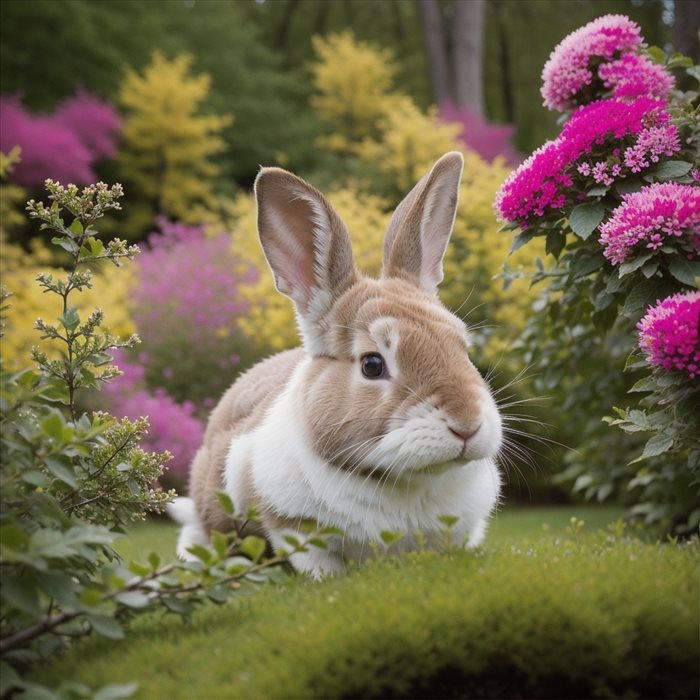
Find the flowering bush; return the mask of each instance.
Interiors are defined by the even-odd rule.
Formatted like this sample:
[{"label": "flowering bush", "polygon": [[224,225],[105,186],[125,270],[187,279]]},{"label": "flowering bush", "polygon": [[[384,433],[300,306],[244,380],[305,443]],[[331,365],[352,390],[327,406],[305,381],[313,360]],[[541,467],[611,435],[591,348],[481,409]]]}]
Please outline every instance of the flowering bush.
[{"label": "flowering bush", "polygon": [[670,182],[645,187],[638,192],[622,196],[623,203],[613,211],[611,217],[600,226],[600,240],[605,257],[616,266],[632,258],[645,261],[655,253],[664,253],[676,257],[680,252],[683,259],[696,260],[700,257],[700,187]]},{"label": "flowering bush", "polygon": [[[614,494],[631,505],[629,514],[666,529],[687,532],[698,526],[697,486],[700,481],[700,388],[696,381],[697,329],[696,304],[676,301],[693,297],[700,276],[699,189],[693,167],[700,144],[700,116],[697,111],[698,92],[672,93],[669,101],[663,98],[674,81],[667,70],[684,67],[690,76],[700,80],[700,69],[677,55],[654,67],[655,80],[645,82],[643,67],[636,87],[619,79],[607,94],[605,81],[618,71],[638,65],[643,40],[637,27],[624,17],[605,16],[563,40],[546,67],[543,94],[558,109],[574,109],[558,137],[538,150],[507,178],[494,202],[508,229],[520,228],[513,245],[515,249],[539,237],[558,262],[548,270],[541,265],[532,282],[546,282],[518,345],[525,361],[535,367],[537,389],[554,395],[562,422],[560,439],[577,450],[566,454],[562,480],[571,480],[574,490],[602,501]],[[595,417],[613,409],[617,417],[604,420],[629,433],[623,442]],[[628,391],[643,393],[637,408],[615,408],[629,402]],[[641,347],[649,360],[639,357],[634,330],[639,322]],[[640,321],[646,309],[665,297],[658,310]],[[659,57],[660,49],[649,49],[649,55]],[[663,369],[676,367],[671,376]]]},{"label": "flowering bush", "polygon": [[505,181],[496,199],[496,209],[503,219],[516,223],[523,229],[540,224],[542,219],[561,216],[565,209],[584,199],[591,190],[600,195],[606,192],[597,186],[608,187],[618,181],[649,168],[664,156],[670,156],[680,150],[678,130],[670,121],[670,116],[663,101],[647,97],[640,97],[631,102],[615,99],[599,101],[578,109],[564,127],[558,138],[537,150],[517,169]]},{"label": "flowering bush", "polygon": [[139,360],[145,366],[145,380],[148,387],[164,389],[175,401],[191,401],[204,406],[210,405],[234,379],[243,364],[250,360],[249,344],[240,329],[239,320],[250,310],[250,303],[242,297],[239,287],[240,283],[253,284],[258,278],[257,269],[243,267],[239,258],[233,255],[228,235],[206,236],[202,226],[189,226],[159,218],[160,232],[151,234],[138,262],[136,282],[131,291],[131,303],[134,322],[142,340]]},{"label": "flowering bush", "polygon": [[34,115],[27,111],[18,97],[0,97],[0,150],[6,153],[15,146],[21,147],[21,159],[13,170],[12,179],[19,184],[28,187],[40,186],[49,175],[60,180],[83,183],[95,180],[94,166],[98,160],[114,157],[121,123],[116,111],[112,106],[83,90],[63,102],[52,115]]},{"label": "flowering bush", "polygon": [[667,373],[679,372],[687,375],[691,380],[700,376],[700,291],[684,293],[678,293],[659,302],[656,306],[650,307],[645,315],[637,325],[639,332],[639,345],[651,367],[661,367]]},{"label": "flowering bush", "polygon": [[673,77],[645,56],[636,53],[642,48],[643,42],[639,26],[624,15],[606,15],[596,19],[567,36],[552,52],[543,70],[541,91],[545,106],[553,110],[567,111],[602,97],[624,97],[629,98],[643,95],[663,98],[667,97],[674,84]]}]

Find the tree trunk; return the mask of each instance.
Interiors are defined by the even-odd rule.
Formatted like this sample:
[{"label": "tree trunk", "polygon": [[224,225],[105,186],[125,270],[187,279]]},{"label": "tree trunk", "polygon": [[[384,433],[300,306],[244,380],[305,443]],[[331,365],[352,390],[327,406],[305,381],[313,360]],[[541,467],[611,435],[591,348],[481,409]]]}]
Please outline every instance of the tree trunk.
[{"label": "tree trunk", "polygon": [[454,4],[454,12],[452,28],[453,46],[452,62],[454,79],[453,96],[457,107],[467,106],[480,116],[484,116],[484,105],[482,79],[482,72],[484,21],[484,0],[457,0]]},{"label": "tree trunk", "polygon": [[[483,42],[485,7],[484,0],[456,0],[445,7],[437,0],[416,0],[417,7],[424,38],[435,102],[439,104],[447,100],[459,107],[468,106],[480,116],[484,116],[483,79]],[[443,16],[443,8],[448,11],[449,17]]]},{"label": "tree trunk", "polygon": [[700,58],[700,43],[698,35],[698,31],[700,28],[700,3],[695,0],[675,0],[674,5],[675,20],[674,24],[673,43],[675,51],[679,52],[694,59],[697,62]]},{"label": "tree trunk", "polygon": [[450,88],[451,80],[449,67],[447,43],[445,39],[441,10],[438,0],[417,0],[417,4],[426,50],[434,99],[438,105],[448,99],[453,99]]}]

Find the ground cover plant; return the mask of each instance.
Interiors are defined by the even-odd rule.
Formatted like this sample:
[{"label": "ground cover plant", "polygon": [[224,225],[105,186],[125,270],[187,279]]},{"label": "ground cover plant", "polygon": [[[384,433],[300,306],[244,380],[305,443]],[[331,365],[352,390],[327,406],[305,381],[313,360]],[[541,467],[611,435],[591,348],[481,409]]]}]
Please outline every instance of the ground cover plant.
[{"label": "ground cover plant", "polygon": [[148,624],[137,624],[128,640],[81,647],[44,673],[52,683],[67,675],[93,685],[130,679],[139,681],[138,698],[224,697],[228,698],[463,697],[691,697],[697,694],[698,616],[697,576],[698,544],[647,544],[626,537],[620,522],[607,531],[585,536],[581,521],[574,519],[567,534],[553,539],[531,539],[478,552],[419,553],[398,559],[387,556],[345,576],[311,584],[301,577],[262,589],[257,595],[222,608],[200,610],[186,626],[175,620],[149,618]]}]

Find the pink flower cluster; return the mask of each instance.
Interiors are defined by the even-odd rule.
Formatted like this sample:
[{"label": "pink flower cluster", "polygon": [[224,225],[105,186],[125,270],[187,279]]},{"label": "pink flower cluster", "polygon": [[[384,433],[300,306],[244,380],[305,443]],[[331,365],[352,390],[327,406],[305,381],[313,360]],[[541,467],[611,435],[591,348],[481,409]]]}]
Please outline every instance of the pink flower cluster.
[{"label": "pink flower cluster", "polygon": [[582,199],[589,188],[596,184],[608,186],[632,173],[636,173],[648,168],[663,156],[669,156],[681,149],[677,128],[671,123],[664,101],[646,97],[640,97],[630,102],[616,99],[604,100],[579,108],[567,123],[558,138],[537,150],[507,178],[496,196],[495,209],[502,219],[517,223],[525,229],[535,219],[559,211],[576,199]]},{"label": "pink flower cluster", "polygon": [[134,304],[134,319],[146,348],[168,341],[167,335],[176,329],[186,329],[194,345],[200,337],[233,330],[238,316],[247,310],[249,304],[242,300],[238,291],[238,281],[255,281],[258,272],[250,270],[242,277],[236,274],[238,262],[232,253],[229,236],[207,237],[202,228],[169,221],[162,217],[157,221],[162,232],[149,235],[147,249],[142,252],[137,261],[139,280],[132,293]]},{"label": "pink flower cluster", "polygon": [[21,147],[20,162],[13,168],[12,179],[18,184],[29,187],[41,185],[49,177],[55,180],[80,184],[87,184],[97,180],[93,167],[98,160],[113,157],[116,153],[118,136],[121,128],[121,121],[114,107],[82,89],[73,97],[66,99],[52,115],[36,115],[27,111],[18,97],[0,97],[0,150],[6,154],[15,146]]},{"label": "pink flower cluster", "polygon": [[440,112],[440,117],[443,121],[460,124],[462,128],[459,137],[465,146],[487,160],[492,161],[498,156],[502,156],[509,165],[514,166],[522,161],[522,156],[518,155],[512,145],[514,126],[507,124],[491,124],[468,107],[455,107],[449,100],[441,105]]},{"label": "pink flower cluster", "polygon": [[700,377],[700,290],[684,293],[678,293],[667,298],[650,307],[645,315],[637,325],[639,332],[639,345],[651,366],[663,368],[667,373],[676,372],[686,373],[691,379]]},{"label": "pink flower cluster", "polygon": [[605,15],[594,20],[570,34],[553,50],[543,69],[541,93],[546,107],[553,110],[567,111],[603,97],[633,98],[639,96],[666,98],[674,83],[673,77],[662,68],[638,53],[643,43],[639,26],[624,15]]},{"label": "pink flower cluster", "polygon": [[700,187],[670,182],[644,187],[641,191],[623,196],[623,203],[614,210],[610,218],[600,226],[600,240],[605,257],[616,265],[625,262],[631,254],[641,249],[655,250],[670,242],[688,244],[690,251],[687,255],[691,260],[700,257]]}]

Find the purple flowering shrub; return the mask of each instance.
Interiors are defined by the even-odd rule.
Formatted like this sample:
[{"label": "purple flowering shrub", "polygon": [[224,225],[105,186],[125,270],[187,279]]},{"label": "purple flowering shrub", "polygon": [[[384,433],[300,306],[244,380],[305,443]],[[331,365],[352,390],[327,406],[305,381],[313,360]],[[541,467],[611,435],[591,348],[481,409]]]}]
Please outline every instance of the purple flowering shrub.
[{"label": "purple flowering shrub", "polygon": [[0,98],[0,151],[7,153],[15,146],[21,147],[21,159],[12,172],[12,180],[25,187],[39,187],[49,177],[58,181],[85,184],[95,180],[94,166],[99,160],[115,157],[121,125],[121,121],[114,107],[84,90],[80,91],[60,104],[53,114],[39,115],[31,113],[24,107],[20,98],[15,96],[4,96]]},{"label": "purple flowering shrub", "polygon": [[249,302],[243,299],[237,287],[241,281],[253,282],[258,271],[241,268],[241,264],[232,253],[228,235],[206,236],[203,227],[185,225],[158,218],[160,231],[149,236],[146,248],[138,260],[138,281],[132,290],[133,318],[142,341],[140,358],[145,367],[145,379],[148,386],[164,388],[177,401],[189,400],[204,408],[212,404],[250,359],[246,354],[249,344],[239,328],[238,319],[249,309]]},{"label": "purple flowering shrub", "polygon": [[[504,182],[493,204],[506,230],[515,231],[514,250],[536,237],[544,237],[550,265],[540,261],[532,280],[544,287],[518,345],[525,359],[537,371],[536,387],[556,401],[561,441],[577,449],[562,456],[565,466],[559,480],[572,482],[574,491],[601,501],[614,496],[630,506],[629,514],[667,530],[688,534],[700,524],[700,383],[698,379],[698,283],[700,279],[700,176],[695,166],[700,150],[699,91],[675,92],[671,70],[683,69],[700,83],[700,68],[677,54],[665,61],[659,48],[646,49],[638,27],[624,16],[605,16],[574,32],[554,50],[544,70],[542,93],[549,108],[568,111],[559,136],[533,153]],[[619,425],[627,434],[624,441],[604,424]],[[599,418],[614,411],[617,417]]]},{"label": "purple flowering shrub", "polygon": [[108,394],[112,413],[128,416],[149,415],[151,428],[144,442],[152,448],[165,445],[174,456],[168,473],[175,486],[186,477],[191,459],[201,443],[203,435],[204,416],[251,358],[246,353],[255,352],[238,327],[239,317],[249,309],[249,303],[241,298],[238,287],[241,281],[255,281],[257,271],[244,269],[231,251],[230,239],[227,235],[207,236],[202,226],[190,226],[160,218],[158,224],[160,230],[151,234],[138,259],[137,280],[131,291],[132,316],[141,340],[137,355],[121,355],[117,363],[124,374],[111,383]]}]

